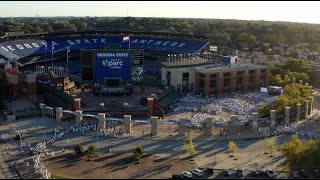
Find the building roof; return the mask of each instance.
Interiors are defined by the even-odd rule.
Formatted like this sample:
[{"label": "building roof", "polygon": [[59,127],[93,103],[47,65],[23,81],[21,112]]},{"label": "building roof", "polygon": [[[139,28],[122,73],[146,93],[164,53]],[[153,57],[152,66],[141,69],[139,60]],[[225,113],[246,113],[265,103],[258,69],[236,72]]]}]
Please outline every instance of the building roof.
[{"label": "building roof", "polygon": [[[199,65],[188,67],[177,67],[173,69],[177,69],[179,71],[196,71],[202,73],[221,72],[226,72],[236,70],[256,69],[266,69],[267,67],[267,66],[255,64],[250,63],[233,65],[224,65],[216,63],[217,64],[211,64]],[[163,67],[166,68],[168,67]]]},{"label": "building roof", "polygon": [[249,63],[248,64],[244,64],[228,65],[223,65],[219,64],[211,65],[196,67],[195,68],[197,72],[205,73],[214,72],[222,72],[236,70],[256,69],[263,69],[267,68],[266,66]]}]

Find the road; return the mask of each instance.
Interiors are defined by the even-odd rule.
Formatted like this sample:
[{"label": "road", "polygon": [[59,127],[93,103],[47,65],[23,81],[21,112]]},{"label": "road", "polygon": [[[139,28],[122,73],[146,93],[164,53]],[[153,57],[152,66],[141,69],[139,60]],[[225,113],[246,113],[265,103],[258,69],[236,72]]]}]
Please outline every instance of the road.
[{"label": "road", "polygon": [[14,163],[17,159],[19,155],[18,154],[18,148],[17,144],[6,138],[8,138],[7,134],[2,134],[0,140],[0,163],[1,171],[0,175],[0,179],[20,179],[20,178],[15,171],[14,167]]}]

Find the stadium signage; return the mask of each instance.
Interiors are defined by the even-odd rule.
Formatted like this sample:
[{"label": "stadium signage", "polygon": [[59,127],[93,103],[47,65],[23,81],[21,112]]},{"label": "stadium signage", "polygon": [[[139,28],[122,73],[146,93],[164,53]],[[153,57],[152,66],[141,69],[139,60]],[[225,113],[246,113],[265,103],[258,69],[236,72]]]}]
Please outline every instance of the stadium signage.
[{"label": "stadium signage", "polygon": [[97,53],[97,57],[129,57],[129,53]]},{"label": "stadium signage", "polygon": [[130,51],[126,50],[113,50],[109,49],[111,50],[101,50],[95,51],[94,58],[94,65],[94,80],[104,80],[105,77],[120,77],[124,80],[131,80],[131,70],[132,54]]},{"label": "stadium signage", "polygon": [[[103,38],[85,38],[81,39],[77,38],[79,39],[63,39],[63,41],[51,40],[41,40],[37,42],[30,42],[13,41],[8,45],[2,45],[0,44],[1,49],[2,49],[8,52],[12,51],[28,49],[41,48],[48,44],[48,42],[51,42],[50,46],[46,48],[51,49],[51,46],[66,46],[71,45],[92,44],[106,44],[108,43],[107,39]],[[132,38],[130,44],[152,45],[157,46],[163,46],[176,47],[181,48],[188,44],[186,43],[182,43],[174,41],[165,41],[149,39],[142,39]],[[124,41],[121,42],[120,40],[120,43],[128,43]]]}]

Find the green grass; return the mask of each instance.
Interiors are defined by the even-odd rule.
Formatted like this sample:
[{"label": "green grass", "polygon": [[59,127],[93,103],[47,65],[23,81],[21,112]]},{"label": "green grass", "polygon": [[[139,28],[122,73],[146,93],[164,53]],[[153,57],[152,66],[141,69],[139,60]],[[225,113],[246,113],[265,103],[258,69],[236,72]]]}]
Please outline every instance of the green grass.
[{"label": "green grass", "polygon": [[289,173],[289,169],[290,168],[286,167],[280,170],[282,171],[279,172],[284,173]]},{"label": "green grass", "polygon": [[70,179],[62,176],[61,176],[53,174],[51,174],[51,178],[54,179]]}]

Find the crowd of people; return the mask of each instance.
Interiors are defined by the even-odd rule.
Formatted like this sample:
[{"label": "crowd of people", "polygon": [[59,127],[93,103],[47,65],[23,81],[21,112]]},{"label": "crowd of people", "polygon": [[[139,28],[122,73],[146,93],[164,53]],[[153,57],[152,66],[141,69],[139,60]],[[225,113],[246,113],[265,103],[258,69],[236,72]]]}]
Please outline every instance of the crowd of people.
[{"label": "crowd of people", "polygon": [[[206,98],[199,96],[188,95],[180,99],[180,101],[173,107],[173,111],[176,112],[180,110],[187,110],[198,113],[197,114],[188,116],[187,119],[187,125],[194,126],[203,126],[205,118],[209,116],[213,117],[213,124],[223,125],[229,123],[230,119],[229,117],[218,117],[224,110],[230,114],[238,115],[237,116],[236,124],[240,125],[247,124],[251,117],[251,112],[257,112],[260,107],[262,106],[263,102],[268,104],[274,101],[276,97],[274,97],[262,92],[252,92],[254,93],[243,94],[237,94],[232,97],[223,97],[219,98],[211,97]],[[257,120],[264,122],[270,122],[269,118],[260,118]],[[171,120],[175,122],[178,121],[178,116],[171,118]],[[192,103],[189,105],[180,105],[179,102]],[[199,107],[197,111],[197,107]]]},{"label": "crowd of people", "polygon": [[292,122],[288,124],[280,124],[274,127],[270,130],[269,135],[273,136],[274,135],[280,135],[289,133],[294,134],[298,134],[299,136],[311,139],[315,139],[318,140],[319,138],[316,134],[309,132],[303,131],[301,128],[307,125],[310,125],[316,121],[312,120],[306,119],[307,120],[302,120],[298,122]]}]

